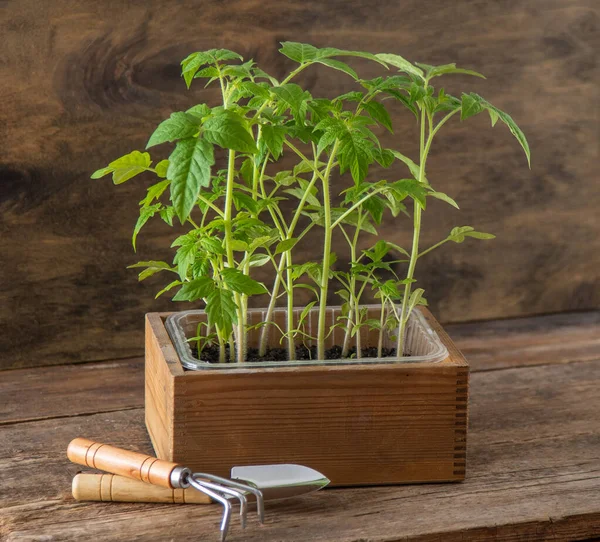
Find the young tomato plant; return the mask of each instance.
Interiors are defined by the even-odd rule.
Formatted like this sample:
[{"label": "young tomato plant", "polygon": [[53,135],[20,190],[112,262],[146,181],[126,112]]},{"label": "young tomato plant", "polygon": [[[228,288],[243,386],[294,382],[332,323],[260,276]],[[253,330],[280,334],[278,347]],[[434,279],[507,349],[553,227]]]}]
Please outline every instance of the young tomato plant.
[{"label": "young tomato plant", "polygon": [[[173,227],[176,219],[185,230],[172,241],[175,254],[172,262],[142,261],[130,267],[140,268],[139,280],[165,272],[173,278],[156,296],[177,289],[173,301],[203,302],[208,320],[193,339],[201,356],[205,344],[218,344],[220,362],[247,360],[248,297],[264,296],[267,313],[257,348],[259,357],[266,355],[270,330],[277,327],[291,360],[296,356],[296,343],[316,343],[316,358],[326,359],[326,340],[334,327],[343,327],[342,357],[348,357],[353,342],[357,359],[361,359],[361,327],[379,330],[377,355],[382,357],[385,334],[396,338],[396,355],[403,354],[406,325],[415,306],[425,303],[422,288],[414,288],[417,259],[449,241],[460,243],[467,237],[489,239],[494,237],[468,226],[454,228],[447,238],[420,252],[421,217],[430,196],[459,208],[450,196],[434,189],[426,173],[426,163],[436,134],[455,114],[463,120],[487,110],[494,126],[499,119],[514,133],[529,159],[528,141],[511,118],[475,93],[465,94],[459,99],[430,85],[433,78],[448,74],[482,75],[450,65],[434,66],[411,63],[397,55],[360,52],[285,42],[279,51],[296,65],[281,82],[235,52],[219,48],[192,54],[182,61],[182,75],[188,89],[197,78],[218,86],[221,98],[219,104],[198,104],[184,111],[174,112],[155,129],[146,148],[175,144],[167,158],[154,162],[148,152],[132,151],[92,174],[93,179],[111,174],[116,185],[148,171],[157,177],[140,203],[140,213],[131,238],[135,250],[139,231],[154,216]],[[397,149],[383,148],[376,133],[381,128],[393,131],[387,105],[391,103],[410,110],[420,125],[420,151],[417,163]],[[293,81],[297,75],[314,64],[321,64],[353,80],[357,88],[333,99],[317,98]],[[409,250],[381,239],[363,251],[363,237],[375,236],[385,214],[411,227],[405,216],[412,218],[412,245]],[[341,57],[359,57],[378,64],[384,75],[368,80],[362,79]],[[314,228],[321,229],[323,244],[319,261],[300,261],[299,254]],[[338,229],[347,243],[348,266],[338,265],[332,237]],[[336,293],[342,304],[342,315],[335,324],[327,325],[326,305]],[[362,299],[367,291],[380,302],[379,318],[369,318]],[[269,288],[254,278],[256,268],[272,266],[274,279]],[[391,181],[386,173],[397,159],[407,167],[407,177]],[[313,297],[295,318],[295,293],[302,287]],[[287,314],[285,330],[274,323],[273,313],[282,297]],[[309,336],[305,323],[312,308],[318,312],[316,336]],[[340,193],[333,194],[333,179],[341,177]],[[294,202],[292,213],[284,211],[283,201]],[[330,286],[333,280],[343,287],[332,295]],[[281,167],[284,154],[287,164],[295,163],[291,170]]]}]

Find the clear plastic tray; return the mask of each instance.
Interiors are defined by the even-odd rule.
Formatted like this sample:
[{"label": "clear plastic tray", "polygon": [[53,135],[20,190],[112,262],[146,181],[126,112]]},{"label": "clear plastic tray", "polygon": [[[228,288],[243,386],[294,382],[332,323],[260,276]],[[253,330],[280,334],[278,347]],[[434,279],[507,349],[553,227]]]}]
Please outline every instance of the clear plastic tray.
[{"label": "clear plastic tray", "polygon": [[[435,332],[418,310],[413,310],[407,325],[404,356],[398,357],[323,360],[277,361],[238,363],[213,363],[199,360],[192,355],[192,350],[187,339],[196,336],[198,323],[206,320],[205,310],[191,310],[172,314],[166,320],[165,325],[182,364],[187,369],[193,370],[228,369],[245,369],[271,367],[284,367],[330,365],[384,364],[428,362],[433,363],[441,362],[448,357],[448,351]],[[363,348],[377,345],[378,330],[370,331],[365,326],[361,330],[361,344]],[[305,321],[307,334],[316,334],[318,310],[315,306],[309,313]],[[248,311],[249,326],[266,320],[267,310],[252,309]],[[327,340],[327,348],[343,342],[344,329],[335,328]],[[277,347],[286,345],[280,343],[281,335],[275,326],[270,326],[268,346]],[[286,309],[276,309],[273,313],[273,318],[281,328],[285,327]],[[327,312],[328,326],[335,322],[340,312],[340,307],[328,307]],[[248,333],[248,346],[257,346],[261,331],[257,328]],[[379,318],[380,307],[375,305],[368,305],[368,318]],[[386,334],[382,345],[387,348],[395,347],[395,342]],[[303,308],[296,308],[294,312],[297,318]],[[311,345],[313,341],[306,341],[307,345]]]}]

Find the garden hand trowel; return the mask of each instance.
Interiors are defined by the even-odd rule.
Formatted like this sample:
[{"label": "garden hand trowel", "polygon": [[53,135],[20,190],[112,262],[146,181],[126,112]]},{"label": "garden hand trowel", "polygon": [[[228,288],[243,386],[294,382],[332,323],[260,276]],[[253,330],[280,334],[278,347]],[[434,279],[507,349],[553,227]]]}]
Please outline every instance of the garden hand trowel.
[{"label": "garden hand trowel", "polygon": [[231,479],[195,472],[185,467],[149,456],[79,438],[70,443],[67,452],[68,458],[75,463],[106,471],[114,474],[77,474],[73,481],[73,495],[76,500],[207,504],[217,501],[223,505],[224,511],[220,529],[222,542],[226,539],[231,513],[230,499],[237,499],[240,503],[241,526],[245,527],[248,500],[256,500],[260,523],[264,521],[264,500],[284,499],[316,491],[326,486],[330,481],[317,471],[306,466],[291,464],[248,466],[233,467],[231,471]]}]

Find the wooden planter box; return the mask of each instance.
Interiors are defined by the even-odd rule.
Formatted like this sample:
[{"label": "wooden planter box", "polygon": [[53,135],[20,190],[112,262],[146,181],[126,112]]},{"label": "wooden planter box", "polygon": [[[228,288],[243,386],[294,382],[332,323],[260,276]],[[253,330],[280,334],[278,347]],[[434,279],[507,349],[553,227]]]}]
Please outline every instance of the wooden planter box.
[{"label": "wooden planter box", "polygon": [[465,478],[469,367],[467,362],[428,310],[420,309],[447,348],[449,357],[440,363],[414,363],[263,368],[186,371],[181,364],[164,325],[167,314],[151,313],[146,316],[145,414],[147,427],[157,456],[195,469],[227,477],[232,466],[275,463],[300,463],[321,471],[335,486],[460,481]]}]

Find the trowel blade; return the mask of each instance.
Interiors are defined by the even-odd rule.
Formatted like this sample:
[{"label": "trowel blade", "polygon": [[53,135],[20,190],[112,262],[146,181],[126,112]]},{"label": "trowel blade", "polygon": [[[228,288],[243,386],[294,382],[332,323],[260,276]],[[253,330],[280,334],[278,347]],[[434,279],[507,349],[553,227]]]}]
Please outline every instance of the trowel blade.
[{"label": "trowel blade", "polygon": [[330,483],[329,479],[319,472],[309,467],[295,464],[275,464],[271,465],[244,466],[232,467],[230,478],[255,487],[262,492],[265,501],[272,500],[285,499],[317,491]]}]

